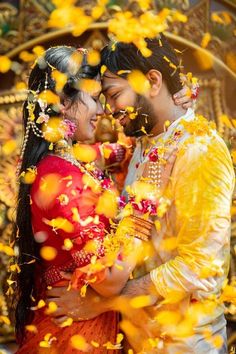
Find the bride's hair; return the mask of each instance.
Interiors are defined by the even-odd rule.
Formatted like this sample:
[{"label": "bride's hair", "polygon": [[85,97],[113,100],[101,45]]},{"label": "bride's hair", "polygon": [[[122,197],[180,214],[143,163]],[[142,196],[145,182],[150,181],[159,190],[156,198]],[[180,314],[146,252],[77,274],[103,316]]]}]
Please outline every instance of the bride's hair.
[{"label": "bride's hair", "polygon": [[[17,274],[17,293],[14,300],[16,308],[15,313],[15,321],[16,335],[20,343],[23,339],[25,326],[32,321],[33,311],[29,311],[32,304],[32,297],[37,295],[35,292],[35,274],[36,264],[40,261],[38,255],[38,248],[33,235],[31,220],[30,195],[30,185],[19,182],[19,188],[17,202],[16,217],[16,221],[13,233],[13,238],[16,242],[19,254],[17,258],[17,262],[20,266],[21,272]],[[81,78],[87,78],[94,79],[99,73],[99,67],[87,65],[86,54],[82,52],[83,58],[82,64],[79,65],[74,58],[78,52],[76,48],[66,46],[50,47],[45,53],[40,62],[40,58],[33,68],[29,76],[28,87],[29,92],[35,92],[39,93],[45,90],[45,82],[47,82],[47,89],[55,93],[55,82],[52,77],[51,73],[55,69],[62,73],[66,73],[68,79],[63,88],[62,92],[63,96],[69,98],[72,102],[80,98],[80,93],[76,84]],[[20,173],[32,166],[36,166],[41,159],[48,154],[49,143],[40,136],[36,136],[31,127],[24,150],[21,163]],[[26,130],[28,119],[29,121],[28,98],[23,105],[23,114],[24,130]],[[37,118],[40,112],[40,105],[36,101],[34,110],[36,128],[41,128],[41,124],[36,123]],[[50,116],[56,115],[54,110],[50,108],[46,113]],[[36,259],[34,264],[29,262]]]},{"label": "bride's hair", "polygon": [[[105,65],[112,73],[116,74],[120,71],[139,70],[146,75],[150,69],[155,69],[160,71],[170,93],[172,95],[177,92],[183,87],[180,78],[180,70],[179,68],[180,64],[176,54],[163,34],[161,34],[160,38],[148,39],[145,40],[147,44],[147,48],[151,50],[152,54],[148,57],[144,57],[138,48],[133,43],[122,43],[124,42],[111,43],[104,47],[101,53],[101,64]],[[125,77],[126,73],[119,75]]]}]

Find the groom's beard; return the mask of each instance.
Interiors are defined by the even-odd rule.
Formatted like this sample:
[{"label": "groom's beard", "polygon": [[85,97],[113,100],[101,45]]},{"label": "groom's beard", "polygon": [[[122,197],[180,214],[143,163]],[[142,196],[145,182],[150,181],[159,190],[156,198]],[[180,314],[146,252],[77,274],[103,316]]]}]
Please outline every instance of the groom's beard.
[{"label": "groom's beard", "polygon": [[[124,132],[126,136],[135,137],[139,137],[145,135],[145,131],[149,135],[156,123],[155,115],[154,112],[153,108],[151,104],[144,96],[138,95],[136,97],[136,101],[134,107],[138,114],[137,115],[135,119],[129,121],[125,127],[124,128]],[[145,130],[144,132],[140,129],[144,128]]]}]

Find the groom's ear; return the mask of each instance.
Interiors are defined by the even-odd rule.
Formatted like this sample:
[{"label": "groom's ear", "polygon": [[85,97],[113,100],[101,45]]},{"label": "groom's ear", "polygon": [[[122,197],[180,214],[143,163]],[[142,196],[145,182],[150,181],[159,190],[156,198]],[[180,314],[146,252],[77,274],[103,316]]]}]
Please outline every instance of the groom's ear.
[{"label": "groom's ear", "polygon": [[150,69],[146,75],[146,76],[150,83],[150,87],[149,94],[151,98],[152,98],[158,95],[160,91],[162,84],[162,75],[160,71],[154,69]]}]

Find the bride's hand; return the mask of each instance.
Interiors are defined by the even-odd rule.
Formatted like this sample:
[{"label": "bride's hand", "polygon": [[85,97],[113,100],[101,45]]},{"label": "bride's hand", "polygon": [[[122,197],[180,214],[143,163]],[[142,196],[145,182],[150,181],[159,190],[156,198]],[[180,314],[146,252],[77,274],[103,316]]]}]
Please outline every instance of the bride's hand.
[{"label": "bride's hand", "polygon": [[174,93],[173,98],[175,105],[180,106],[182,106],[184,109],[193,108],[196,100],[191,97],[191,89],[187,86],[185,85],[182,89],[175,94]]},{"label": "bride's hand", "polygon": [[46,296],[47,296],[46,303],[53,302],[57,305],[57,310],[50,314],[58,325],[64,322],[67,318],[71,318],[75,321],[79,321],[91,319],[96,317],[102,313],[107,311],[111,300],[104,298],[96,293],[95,291],[88,287],[85,297],[81,297],[79,290],[70,289],[68,292],[67,287],[55,287],[47,291]]}]

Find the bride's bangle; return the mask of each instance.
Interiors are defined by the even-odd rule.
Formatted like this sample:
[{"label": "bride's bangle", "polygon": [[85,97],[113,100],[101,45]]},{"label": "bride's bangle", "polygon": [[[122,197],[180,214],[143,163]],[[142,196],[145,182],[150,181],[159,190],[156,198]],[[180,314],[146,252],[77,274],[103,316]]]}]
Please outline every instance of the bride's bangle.
[{"label": "bride's bangle", "polygon": [[129,217],[133,223],[139,225],[148,230],[151,231],[152,228],[154,224],[153,221],[150,221],[134,215],[130,215]]}]

